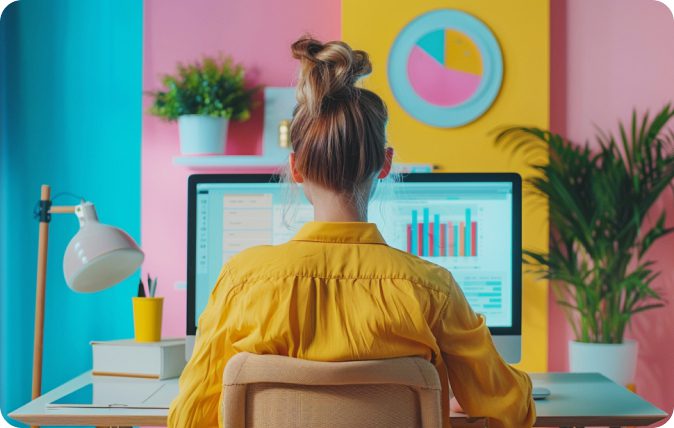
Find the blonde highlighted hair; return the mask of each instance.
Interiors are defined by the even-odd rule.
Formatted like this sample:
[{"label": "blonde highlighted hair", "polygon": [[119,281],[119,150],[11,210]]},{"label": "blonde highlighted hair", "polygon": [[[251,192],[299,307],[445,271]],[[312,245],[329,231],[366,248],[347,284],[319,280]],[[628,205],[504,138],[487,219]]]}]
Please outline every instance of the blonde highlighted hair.
[{"label": "blonde highlighted hair", "polygon": [[367,52],[352,49],[348,44],[338,41],[323,43],[309,37],[303,37],[292,44],[292,56],[300,61],[300,70],[297,88],[297,102],[290,128],[290,138],[295,157],[295,167],[305,180],[309,180],[331,190],[341,193],[352,194],[361,188],[362,184],[370,182],[385,164],[387,109],[381,98],[372,91],[356,86],[357,80],[373,71]]}]

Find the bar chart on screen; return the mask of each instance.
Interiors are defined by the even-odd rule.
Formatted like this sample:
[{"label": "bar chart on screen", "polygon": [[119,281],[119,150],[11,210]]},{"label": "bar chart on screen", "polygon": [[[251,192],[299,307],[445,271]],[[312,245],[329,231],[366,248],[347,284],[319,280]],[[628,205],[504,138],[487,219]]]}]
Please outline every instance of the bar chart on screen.
[{"label": "bar chart on screen", "polygon": [[478,222],[475,217],[476,209],[472,207],[438,210],[432,211],[429,207],[418,209],[412,209],[409,216],[409,220],[406,225],[406,251],[412,254],[423,257],[477,257],[479,245]]},{"label": "bar chart on screen", "polygon": [[490,326],[506,326],[511,324],[512,287],[511,272],[512,261],[510,250],[512,235],[511,224],[510,193],[482,192],[476,185],[437,195],[434,188],[412,188],[396,201],[384,201],[381,205],[375,204],[370,211],[371,221],[377,223],[387,243],[391,246],[443,267],[450,272],[473,309],[487,318]]}]

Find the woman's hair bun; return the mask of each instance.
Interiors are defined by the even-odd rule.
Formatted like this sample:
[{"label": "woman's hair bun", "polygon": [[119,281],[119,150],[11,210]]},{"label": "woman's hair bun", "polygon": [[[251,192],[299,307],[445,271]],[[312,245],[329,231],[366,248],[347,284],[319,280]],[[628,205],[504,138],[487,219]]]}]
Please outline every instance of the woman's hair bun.
[{"label": "woman's hair bun", "polygon": [[302,37],[291,46],[293,57],[300,60],[300,76],[297,91],[298,103],[306,105],[310,112],[320,113],[322,106],[332,101],[342,98],[350,98],[356,95],[357,90],[354,85],[359,78],[372,72],[372,66],[367,53],[361,50],[354,50],[347,44],[341,41],[328,42],[324,44],[309,37]]}]

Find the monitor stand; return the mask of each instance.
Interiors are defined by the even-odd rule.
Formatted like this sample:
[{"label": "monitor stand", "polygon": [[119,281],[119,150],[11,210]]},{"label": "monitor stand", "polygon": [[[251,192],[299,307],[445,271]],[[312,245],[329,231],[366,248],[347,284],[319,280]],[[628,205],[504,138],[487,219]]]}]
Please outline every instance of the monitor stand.
[{"label": "monitor stand", "polygon": [[512,364],[519,363],[521,359],[521,335],[494,335],[492,338],[498,352],[506,362]]}]

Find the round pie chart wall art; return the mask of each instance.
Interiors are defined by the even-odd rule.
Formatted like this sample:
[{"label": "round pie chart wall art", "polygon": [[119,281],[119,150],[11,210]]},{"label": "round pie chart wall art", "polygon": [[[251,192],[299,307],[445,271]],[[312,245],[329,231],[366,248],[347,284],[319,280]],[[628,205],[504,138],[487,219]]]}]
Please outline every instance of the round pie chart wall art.
[{"label": "round pie chart wall art", "polygon": [[409,114],[421,121],[437,127],[455,127],[464,125],[478,118],[490,107],[497,95],[501,86],[503,71],[502,59],[499,45],[492,33],[483,23],[467,13],[454,10],[439,10],[422,15],[414,20],[400,32],[391,50],[389,58],[389,80],[396,99]]},{"label": "round pie chart wall art", "polygon": [[448,107],[457,105],[466,101],[476,92],[482,78],[482,62],[479,50],[469,37],[462,33],[455,30],[436,30],[422,37],[413,47],[408,59],[407,72],[410,83],[417,94],[426,101],[435,105]]}]

